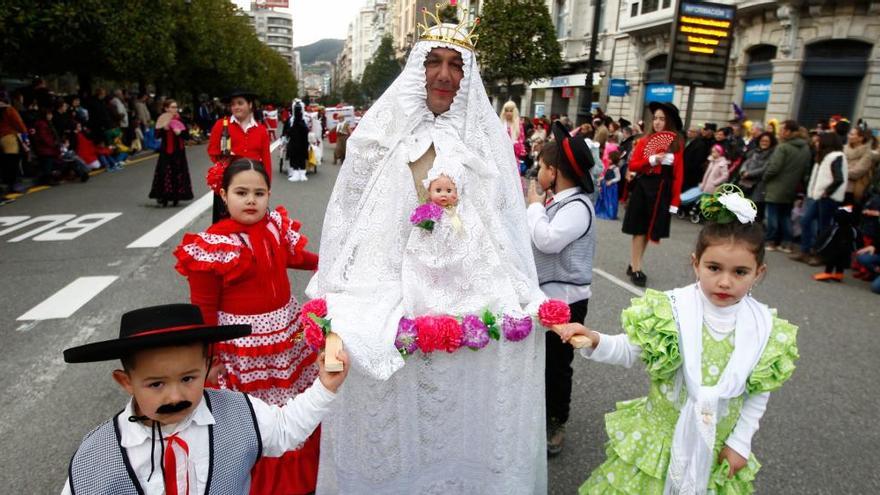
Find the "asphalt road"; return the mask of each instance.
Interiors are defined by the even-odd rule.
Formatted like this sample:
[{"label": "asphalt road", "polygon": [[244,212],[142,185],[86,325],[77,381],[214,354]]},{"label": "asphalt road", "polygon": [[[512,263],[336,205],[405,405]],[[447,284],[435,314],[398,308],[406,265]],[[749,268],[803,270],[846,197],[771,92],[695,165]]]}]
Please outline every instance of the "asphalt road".
[{"label": "asphalt road", "polygon": [[[122,408],[126,399],[109,375],[116,363],[65,365],[60,352],[66,347],[116,336],[120,314],[134,307],[189,300],[185,280],[175,272],[172,251],[184,232],[207,228],[211,211],[206,211],[160,246],[149,248],[125,247],[184,208],[161,208],[147,198],[156,158],[149,158],[118,173],[100,175],[85,184],[70,184],[29,195],[0,208],[0,296],[0,329],[4,333],[0,350],[0,424],[0,494],[56,494],[64,483],[68,461],[84,434]],[[863,282],[848,279],[842,284],[823,284],[811,281],[812,268],[789,261],[780,253],[768,253],[769,274],[754,294],[800,327],[799,340],[801,359],[793,379],[772,397],[752,447],[763,466],[755,485],[759,494],[880,494],[880,474],[870,453],[880,443],[878,381],[880,377],[878,333],[878,299]],[[574,393],[566,447],[561,455],[550,460],[550,494],[572,494],[604,456],[603,414],[613,410],[615,402],[641,396],[647,391],[647,375],[638,367],[629,370],[593,363],[576,356]],[[619,314],[633,295],[630,288],[608,279],[605,274],[625,279],[630,239],[619,232],[619,222],[601,221],[588,325],[607,333],[619,333]],[[302,221],[312,249],[317,250],[324,211],[338,168],[325,162],[307,183],[288,183],[277,176],[271,204],[281,204]],[[645,268],[651,288],[667,289],[690,283],[694,276],[687,262],[699,227],[674,220],[672,238],[649,248]],[[81,215],[97,213],[121,213],[102,225],[71,240],[35,240],[36,235],[9,242],[30,232],[30,227],[2,234],[16,216]],[[108,276],[119,278],[66,318],[25,321],[17,319],[79,277]],[[197,198],[208,192],[203,179],[209,165],[203,147],[187,150]],[[295,294],[300,297],[309,274],[291,272]]]}]

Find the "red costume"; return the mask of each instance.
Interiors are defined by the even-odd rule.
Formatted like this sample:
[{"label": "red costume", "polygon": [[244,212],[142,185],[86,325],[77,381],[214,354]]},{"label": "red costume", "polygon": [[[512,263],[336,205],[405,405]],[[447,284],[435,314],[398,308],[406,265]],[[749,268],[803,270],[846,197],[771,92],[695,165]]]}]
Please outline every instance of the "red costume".
[{"label": "red costume", "polygon": [[228,128],[232,158],[243,157],[261,161],[271,181],[272,171],[272,165],[270,147],[271,143],[268,132],[265,126],[257,122],[246,131],[242,128],[240,124],[229,117],[217,120],[212,129],[207,152],[213,163],[225,158],[222,154],[220,145],[224,122],[228,120]]},{"label": "red costume", "polygon": [[[289,219],[284,208],[279,207],[254,225],[245,225],[231,219],[221,220],[200,234],[186,234],[174,253],[178,260],[176,269],[189,280],[192,303],[200,306],[206,324],[251,324],[253,329],[252,335],[213,345],[225,368],[218,380],[221,387],[245,392],[274,405],[282,405],[309,387],[318,376],[317,355],[306,343],[295,323],[301,309],[291,292],[287,269],[317,270],[318,256],[304,249],[308,239],[299,232],[300,223]],[[278,458],[262,458],[252,470],[251,494],[303,494],[313,492],[316,487],[320,438],[320,430],[316,431],[300,449],[288,452]]]}]

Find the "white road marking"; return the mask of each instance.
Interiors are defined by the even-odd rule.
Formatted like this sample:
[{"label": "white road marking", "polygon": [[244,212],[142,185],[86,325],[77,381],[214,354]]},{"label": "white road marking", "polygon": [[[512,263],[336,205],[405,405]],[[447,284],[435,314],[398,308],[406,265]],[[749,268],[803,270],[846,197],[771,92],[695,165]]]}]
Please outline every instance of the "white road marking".
[{"label": "white road marking", "polygon": [[40,234],[32,239],[35,241],[65,241],[74,239],[100,226],[123,214],[119,212],[111,212],[109,213],[102,213],[86,214],[78,217],[62,225]]},{"label": "white road marking", "polygon": [[60,214],[56,215],[46,215],[35,217],[23,222],[19,222],[1,231],[0,232],[0,237],[14,231],[21,229],[28,226],[43,222],[49,222],[45,224],[21,235],[11,239],[7,242],[19,242],[23,240],[36,235],[42,232],[66,222],[76,217],[76,215],[70,214]]},{"label": "white road marking", "polygon": [[118,276],[93,276],[78,278],[21,316],[16,319],[19,321],[55,319],[69,317],[116,280]]},{"label": "white road marking", "polygon": [[630,292],[639,297],[644,296],[645,291],[618,278],[598,268],[594,267],[593,272],[603,277],[622,288]]},{"label": "white road marking", "polygon": [[10,226],[30,218],[29,216],[7,216],[3,217],[0,217],[0,226]]},{"label": "white road marking", "polygon": [[127,246],[127,248],[154,248],[161,245],[179,231],[184,228],[205,211],[212,207],[214,192],[209,192],[179,212],[168,219]]},{"label": "white road marking", "polygon": [[270,153],[272,153],[282,144],[283,140],[283,138],[279,138],[270,145]]}]

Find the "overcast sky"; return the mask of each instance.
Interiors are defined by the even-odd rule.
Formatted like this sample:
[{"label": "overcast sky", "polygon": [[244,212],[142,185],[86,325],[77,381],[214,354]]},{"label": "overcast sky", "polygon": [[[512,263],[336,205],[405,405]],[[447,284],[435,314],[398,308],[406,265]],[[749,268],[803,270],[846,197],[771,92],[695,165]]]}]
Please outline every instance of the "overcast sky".
[{"label": "overcast sky", "polygon": [[[356,13],[366,4],[366,0],[289,0],[290,8],[277,10],[293,14],[294,30],[294,46],[300,46],[307,45],[324,38],[344,39],[346,37],[348,24],[352,21]],[[250,0],[232,0],[238,5],[246,10],[250,4]]]}]

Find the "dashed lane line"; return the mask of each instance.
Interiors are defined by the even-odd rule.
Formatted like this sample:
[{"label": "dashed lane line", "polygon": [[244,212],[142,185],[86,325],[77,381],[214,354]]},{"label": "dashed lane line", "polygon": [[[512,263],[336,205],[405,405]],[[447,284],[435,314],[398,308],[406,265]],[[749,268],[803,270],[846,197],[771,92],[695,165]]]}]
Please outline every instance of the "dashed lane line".
[{"label": "dashed lane line", "polygon": [[16,319],[20,321],[68,318],[84,305],[119,278],[116,276],[89,276],[78,278]]},{"label": "dashed lane line", "polygon": [[599,268],[593,267],[593,272],[599,275],[613,283],[639,297],[644,296],[645,292],[641,289],[633,285],[628,283],[613,275]]},{"label": "dashed lane line", "polygon": [[214,192],[209,192],[204,195],[133,242],[126,247],[129,248],[154,248],[159,246],[189,224],[204,212],[212,207]]}]

